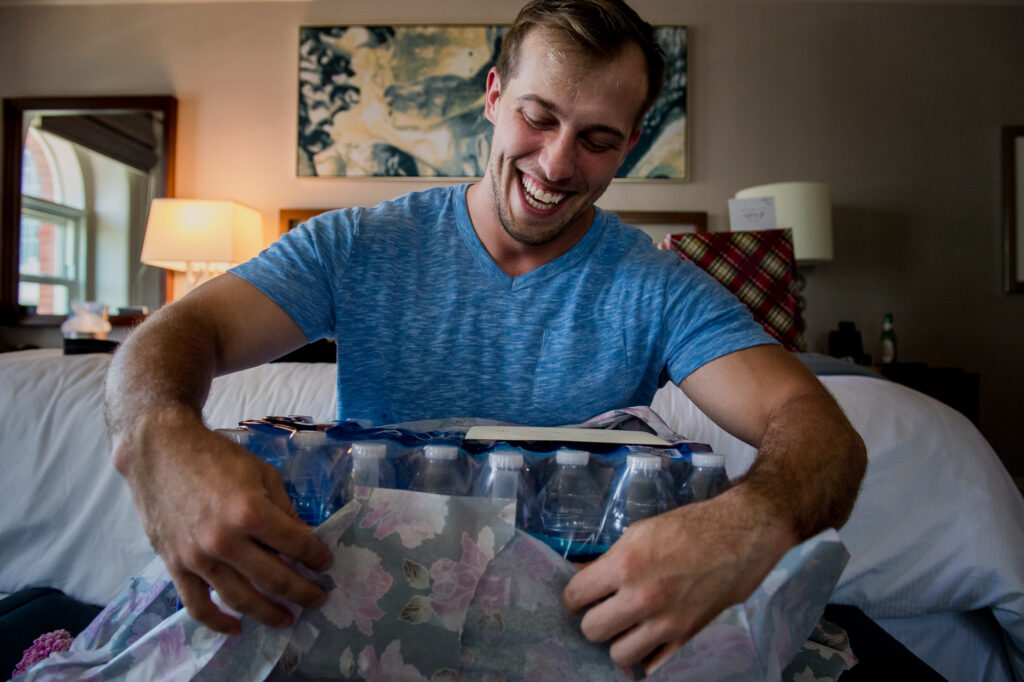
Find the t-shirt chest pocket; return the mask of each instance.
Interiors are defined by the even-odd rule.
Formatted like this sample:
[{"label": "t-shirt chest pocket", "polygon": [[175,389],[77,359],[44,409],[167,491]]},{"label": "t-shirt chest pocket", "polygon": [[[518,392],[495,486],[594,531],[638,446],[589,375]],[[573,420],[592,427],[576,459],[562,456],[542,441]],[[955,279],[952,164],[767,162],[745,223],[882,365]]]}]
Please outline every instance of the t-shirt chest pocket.
[{"label": "t-shirt chest pocket", "polygon": [[634,393],[637,382],[636,374],[629,369],[624,333],[595,330],[581,330],[567,324],[545,330],[535,375],[532,396],[532,408],[544,414],[546,423],[576,423],[611,409],[628,406],[622,402]]}]

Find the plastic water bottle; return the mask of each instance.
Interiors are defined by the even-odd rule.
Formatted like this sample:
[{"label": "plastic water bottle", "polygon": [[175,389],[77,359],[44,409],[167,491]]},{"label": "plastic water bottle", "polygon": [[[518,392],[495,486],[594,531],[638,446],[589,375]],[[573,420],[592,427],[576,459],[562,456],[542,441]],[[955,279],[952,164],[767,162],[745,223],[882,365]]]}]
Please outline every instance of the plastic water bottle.
[{"label": "plastic water bottle", "polygon": [[215,433],[223,436],[235,443],[248,450],[250,447],[250,436],[252,432],[246,428],[238,427],[232,428],[216,428]]},{"label": "plastic water bottle", "polygon": [[284,479],[288,475],[284,465],[290,460],[290,440],[293,430],[260,420],[246,420],[241,427],[249,431],[248,441],[245,447],[256,456],[271,464],[279,471]]},{"label": "plastic water bottle", "polygon": [[661,457],[644,454],[628,454],[626,461],[626,465],[616,480],[606,508],[601,531],[602,542],[610,545],[620,538],[628,526],[637,521],[655,516],[670,510],[676,506],[675,498],[663,474]]},{"label": "plastic water bottle", "polygon": [[679,490],[678,498],[680,505],[704,501],[712,498],[727,489],[730,485],[725,468],[725,455],[710,453],[694,453],[691,457],[692,469],[688,477]]},{"label": "plastic water bottle", "polygon": [[447,495],[467,495],[467,487],[466,478],[460,469],[458,456],[459,451],[457,446],[449,445],[427,445],[424,449],[422,462],[409,484],[411,490]]},{"label": "plastic water bottle", "polygon": [[290,456],[284,467],[286,488],[301,519],[309,525],[316,526],[324,520],[324,509],[331,487],[332,454],[327,442],[327,436],[323,431],[301,430],[293,433],[289,441]]},{"label": "plastic water bottle", "polygon": [[538,496],[542,532],[550,537],[564,540],[562,549],[569,553],[575,553],[575,543],[595,543],[601,521],[603,495],[588,467],[590,454],[585,451],[563,448],[556,451],[556,467]]},{"label": "plastic water bottle", "polygon": [[533,513],[533,498],[532,489],[523,467],[524,461],[522,453],[514,448],[499,448],[489,454],[486,466],[474,486],[473,495],[499,500],[516,500],[516,526],[525,530],[531,529]]},{"label": "plastic water bottle", "polygon": [[333,487],[324,509],[324,518],[328,517],[356,497],[356,488],[395,488],[395,469],[387,457],[387,443],[370,441],[357,441],[352,444],[348,471],[339,466],[334,466]]}]

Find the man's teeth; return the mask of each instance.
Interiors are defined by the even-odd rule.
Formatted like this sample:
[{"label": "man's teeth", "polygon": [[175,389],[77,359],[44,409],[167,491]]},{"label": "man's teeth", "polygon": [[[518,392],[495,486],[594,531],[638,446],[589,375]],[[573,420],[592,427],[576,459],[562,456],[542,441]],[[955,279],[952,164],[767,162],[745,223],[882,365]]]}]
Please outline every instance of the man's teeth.
[{"label": "man's teeth", "polygon": [[566,193],[552,193],[541,190],[535,186],[531,179],[522,175],[522,185],[525,191],[524,195],[529,205],[539,210],[545,210],[549,209],[560,202],[566,197]]}]

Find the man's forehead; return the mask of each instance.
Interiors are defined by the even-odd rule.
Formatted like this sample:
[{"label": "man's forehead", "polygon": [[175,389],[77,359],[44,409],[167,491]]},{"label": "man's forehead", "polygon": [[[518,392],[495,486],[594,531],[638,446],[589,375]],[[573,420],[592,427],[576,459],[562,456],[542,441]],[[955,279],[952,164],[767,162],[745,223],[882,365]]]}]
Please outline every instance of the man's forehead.
[{"label": "man's forehead", "polygon": [[634,99],[637,111],[642,106],[646,88],[646,74],[642,53],[639,46],[631,44],[620,54],[611,58],[603,58],[587,52],[563,35],[550,29],[538,28],[528,33],[521,45],[519,64],[513,79],[518,97],[526,96],[553,109],[560,109],[560,102],[573,106],[580,105],[585,107],[590,104],[600,111],[610,98],[614,106]]}]

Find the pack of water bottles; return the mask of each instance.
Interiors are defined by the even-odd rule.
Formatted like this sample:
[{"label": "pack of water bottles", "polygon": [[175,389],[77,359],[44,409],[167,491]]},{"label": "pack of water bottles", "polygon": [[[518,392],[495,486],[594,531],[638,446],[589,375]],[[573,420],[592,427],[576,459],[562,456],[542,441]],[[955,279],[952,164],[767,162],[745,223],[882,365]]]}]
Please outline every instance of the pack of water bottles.
[{"label": "pack of water bottles", "polygon": [[592,559],[607,550],[631,523],[717,495],[729,486],[723,455],[710,452],[709,446],[676,438],[659,439],[644,433],[617,431],[614,439],[602,437],[611,431],[559,431],[562,438],[475,430],[465,424],[423,430],[417,425],[369,427],[356,423],[316,424],[302,417],[273,417],[242,422],[237,428],[217,430],[278,469],[300,518],[315,527],[355,498],[359,487],[397,488],[453,496],[471,495],[516,501],[516,527],[539,538],[568,560]]}]

